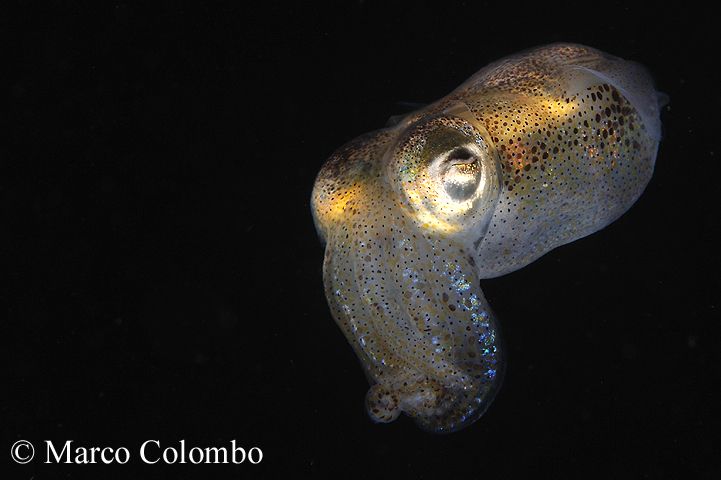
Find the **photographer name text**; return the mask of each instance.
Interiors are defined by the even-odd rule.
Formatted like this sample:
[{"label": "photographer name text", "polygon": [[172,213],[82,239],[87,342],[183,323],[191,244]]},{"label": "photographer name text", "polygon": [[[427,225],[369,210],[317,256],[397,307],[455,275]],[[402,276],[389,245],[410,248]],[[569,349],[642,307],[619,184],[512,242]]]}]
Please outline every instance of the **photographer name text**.
[{"label": "photographer name text", "polygon": [[[67,440],[63,443],[44,439],[42,447],[38,449],[44,455],[34,460],[49,464],[125,464],[132,461],[136,456],[145,464],[248,464],[258,465],[263,459],[263,451],[258,447],[246,448],[237,444],[236,440],[230,441],[227,445],[217,446],[190,446],[185,439],[165,445],[158,440],[146,440],[135,449],[135,455],[131,449],[121,446],[90,446],[77,444],[74,440]],[[19,440],[11,448],[11,456],[14,461],[21,464],[29,463],[35,456],[35,446],[29,441]]]}]

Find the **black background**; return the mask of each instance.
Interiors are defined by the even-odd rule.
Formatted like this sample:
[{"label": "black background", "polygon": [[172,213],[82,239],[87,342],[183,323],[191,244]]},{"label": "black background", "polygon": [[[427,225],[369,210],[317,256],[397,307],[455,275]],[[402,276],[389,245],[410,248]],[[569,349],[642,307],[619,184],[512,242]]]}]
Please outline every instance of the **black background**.
[{"label": "black background", "polygon": [[[255,2],[206,5],[53,2],[3,21],[5,57],[0,172],[4,276],[11,286],[1,291],[8,317],[3,322],[2,453],[17,439],[30,439],[41,451],[44,438],[86,446],[126,446],[135,458],[121,468],[42,465],[39,460],[14,470],[15,478],[75,478],[86,474],[149,477],[263,476],[284,471],[298,475],[353,472],[369,477],[392,471],[408,478],[510,478],[529,476],[627,478],[720,478],[718,431],[719,345],[719,118],[718,29],[710,12],[690,5],[639,7],[603,2],[524,6],[513,2],[389,6],[371,2],[261,6]],[[332,151],[357,135],[380,127],[407,102],[430,102],[444,95],[488,62],[525,48],[555,41],[577,41],[646,65],[672,103],[663,113],[664,134],[653,180],[637,204],[616,223],[590,237],[555,250],[521,271],[482,283],[484,292],[501,320],[509,357],[505,384],[488,413],[471,428],[445,437],[426,434],[405,417],[390,425],[372,425],[362,409],[367,382],[325,303],[321,279],[322,250],[312,224],[308,202],[315,174]],[[225,446],[230,440],[264,449],[261,466],[143,466],[136,449],[146,439],[158,439],[165,445]]]}]

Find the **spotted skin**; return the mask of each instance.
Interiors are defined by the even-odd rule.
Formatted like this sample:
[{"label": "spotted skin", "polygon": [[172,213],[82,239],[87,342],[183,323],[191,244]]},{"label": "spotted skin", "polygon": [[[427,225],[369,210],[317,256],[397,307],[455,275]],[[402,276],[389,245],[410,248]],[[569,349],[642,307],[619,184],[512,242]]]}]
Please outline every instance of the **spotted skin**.
[{"label": "spotted skin", "polygon": [[406,117],[394,126],[362,136],[337,150],[320,170],[312,194],[312,209],[318,232],[325,243],[324,282],[331,313],[353,347],[372,385],[366,397],[367,412],[375,422],[391,422],[402,412],[414,418],[421,428],[435,432],[453,432],[477,420],[491,404],[503,376],[504,356],[498,324],[480,288],[480,279],[506,274],[524,266],[550,250],[601,229],[623,214],[639,197],[651,177],[660,138],[660,125],[657,95],[646,72],[637,65],[583,46],[570,44],[555,44],[523,52],[487,66],[443,99]]}]

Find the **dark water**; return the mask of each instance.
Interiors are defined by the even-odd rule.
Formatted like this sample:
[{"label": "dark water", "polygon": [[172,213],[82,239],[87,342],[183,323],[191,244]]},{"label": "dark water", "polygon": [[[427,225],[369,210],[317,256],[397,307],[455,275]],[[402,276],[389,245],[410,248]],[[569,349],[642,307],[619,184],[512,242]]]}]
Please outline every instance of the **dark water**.
[{"label": "dark water", "polygon": [[[628,7],[625,2],[522,6],[511,2],[394,6],[361,2],[325,8],[319,5],[183,7],[170,2],[163,6],[50,6],[4,20],[5,57],[0,178],[3,212],[3,273],[11,287],[2,289],[3,321],[2,453],[18,439],[30,440],[41,450],[43,440],[74,440],[79,446],[126,446],[134,458],[125,466],[43,465],[39,460],[15,468],[13,478],[67,478],[114,473],[127,478],[233,476],[252,478],[285,472],[301,476],[346,472],[373,476],[393,472],[405,478],[563,478],[719,478],[719,247],[719,116],[718,29],[710,12],[697,8]],[[431,102],[445,94],[490,61],[525,48],[555,41],[577,41],[646,65],[672,101],[663,114],[664,135],[653,180],[637,204],[608,229],[558,249],[513,275],[483,282],[484,293],[502,321],[509,357],[505,385],[489,410],[473,427],[446,437],[422,433],[406,418],[385,427],[370,424],[361,405],[367,384],[351,350],[331,318],[322,292],[322,254],[308,209],[314,175],[333,149],[404,111],[406,103]],[[234,438],[242,445],[262,447],[265,457],[259,466],[148,466],[139,461],[136,449],[149,438],[174,447],[181,438],[200,446],[222,446]]]}]

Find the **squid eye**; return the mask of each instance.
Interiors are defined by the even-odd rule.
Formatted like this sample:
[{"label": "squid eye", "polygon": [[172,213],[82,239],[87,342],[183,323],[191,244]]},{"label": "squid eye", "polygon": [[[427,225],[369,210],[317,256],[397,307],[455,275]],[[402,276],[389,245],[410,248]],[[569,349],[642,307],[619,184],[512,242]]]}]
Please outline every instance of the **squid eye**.
[{"label": "squid eye", "polygon": [[465,146],[453,149],[447,156],[443,164],[441,174],[444,188],[446,192],[451,199],[459,202],[468,200],[474,196],[478,188],[482,178],[482,170],[479,155],[470,148]]},{"label": "squid eye", "polygon": [[487,227],[500,192],[497,154],[483,125],[467,122],[464,118],[448,117],[430,117],[409,126],[394,148],[388,151],[389,158],[387,174],[407,207],[406,212],[421,229],[444,235],[476,235]]}]

